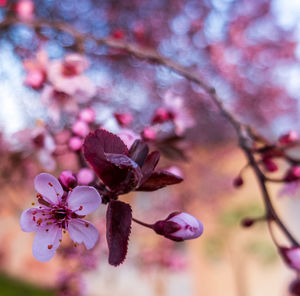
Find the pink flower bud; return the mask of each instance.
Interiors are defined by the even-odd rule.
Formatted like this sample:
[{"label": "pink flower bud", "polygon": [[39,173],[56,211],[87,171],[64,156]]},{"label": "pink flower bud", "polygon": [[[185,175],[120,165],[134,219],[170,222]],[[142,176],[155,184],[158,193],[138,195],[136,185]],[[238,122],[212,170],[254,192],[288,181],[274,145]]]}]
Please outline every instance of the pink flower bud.
[{"label": "pink flower bud", "polygon": [[243,179],[239,176],[237,177],[233,180],[233,186],[237,188],[243,185],[244,183]]},{"label": "pink flower bud", "polygon": [[79,120],[80,121],[76,121],[73,125],[72,130],[76,135],[84,137],[87,136],[90,131],[88,124],[86,122]]},{"label": "pink flower bud", "polygon": [[84,108],[79,114],[79,116],[80,120],[81,120],[88,123],[94,122],[96,115],[95,110],[93,108],[89,107],[90,108]]},{"label": "pink flower bud", "polygon": [[156,131],[151,127],[145,127],[142,133],[142,137],[146,140],[155,140],[156,136]]},{"label": "pink flower bud", "polygon": [[32,20],[34,16],[34,3],[30,0],[21,0],[16,3],[15,10],[17,15],[21,20],[28,21]]},{"label": "pink flower bud", "polygon": [[271,158],[265,158],[262,160],[266,170],[270,172],[274,172],[278,170],[278,166],[275,163]]},{"label": "pink flower bud", "polygon": [[299,136],[298,138],[298,133],[295,131],[292,131],[288,132],[289,133],[283,135],[279,138],[279,142],[282,144],[289,144],[294,142],[298,140]]},{"label": "pink flower bud", "polygon": [[75,188],[73,187],[77,186],[77,181],[76,176],[71,172],[73,171],[66,170],[62,172],[59,177],[59,180],[61,184],[64,188],[64,189]]},{"label": "pink flower bud", "polygon": [[81,185],[87,185],[91,183],[93,181],[95,176],[93,171],[91,169],[87,168],[81,168],[77,174],[78,184]]},{"label": "pink flower bud", "polygon": [[41,88],[42,87],[45,80],[45,76],[42,72],[37,70],[34,70],[27,73],[24,83],[26,83],[24,84],[32,88],[37,90]]},{"label": "pink flower bud", "polygon": [[118,122],[121,127],[126,127],[131,124],[133,120],[133,116],[129,113],[115,113],[114,116]]},{"label": "pink flower bud", "polygon": [[174,115],[170,112],[164,108],[158,108],[156,111],[152,120],[152,123],[162,123],[168,120],[170,120],[174,118]]},{"label": "pink flower bud", "polygon": [[157,221],[154,225],[153,228],[155,232],[168,238],[175,241],[181,241],[190,239],[194,239],[200,236],[203,232],[203,225],[201,222],[191,215],[183,212],[175,212],[171,214],[164,220]]},{"label": "pink flower bud", "polygon": [[77,137],[72,137],[69,142],[69,146],[73,151],[77,151],[80,150],[83,144],[83,140],[81,138]]},{"label": "pink flower bud", "polygon": [[286,248],[288,247],[283,247],[279,248],[280,253],[283,258],[285,262],[289,267],[298,271],[300,271],[300,248],[298,247]]},{"label": "pink flower bud", "polygon": [[300,166],[294,166],[290,168],[287,173],[285,177],[285,181],[288,182],[290,182],[295,181],[300,179]]}]

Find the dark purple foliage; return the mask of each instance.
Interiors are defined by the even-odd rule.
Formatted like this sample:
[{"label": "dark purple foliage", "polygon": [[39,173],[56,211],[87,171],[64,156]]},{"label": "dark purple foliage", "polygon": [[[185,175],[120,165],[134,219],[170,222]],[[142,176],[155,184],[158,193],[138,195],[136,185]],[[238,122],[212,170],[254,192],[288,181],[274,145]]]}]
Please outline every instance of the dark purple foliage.
[{"label": "dark purple foliage", "polygon": [[106,218],[107,218],[107,232],[106,234],[109,251],[109,263],[112,265],[117,266],[123,262],[126,256],[128,247],[128,242],[131,229],[132,213],[131,207],[130,205],[120,201],[111,201],[108,206]]},{"label": "dark purple foliage", "polygon": [[94,132],[89,134],[86,138],[84,144],[84,155],[86,159],[95,171],[104,184],[110,191],[110,196],[115,196],[135,190],[144,191],[153,191],[169,185],[176,184],[182,181],[183,179],[166,171],[154,171],[160,157],[159,151],[154,151],[149,154],[149,149],[147,144],[139,140],[135,141],[129,151],[120,138],[105,130],[98,129]]}]

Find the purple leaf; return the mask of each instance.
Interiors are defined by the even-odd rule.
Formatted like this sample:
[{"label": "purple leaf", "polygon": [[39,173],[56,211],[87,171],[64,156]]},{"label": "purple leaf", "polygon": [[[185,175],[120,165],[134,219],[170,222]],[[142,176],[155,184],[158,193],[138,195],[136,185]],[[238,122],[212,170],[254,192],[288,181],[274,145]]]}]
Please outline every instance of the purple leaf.
[{"label": "purple leaf", "polygon": [[126,178],[127,174],[127,169],[121,169],[109,160],[107,157],[108,154],[120,154],[125,156],[128,155],[128,150],[126,146],[119,137],[105,130],[99,129],[94,132],[89,134],[85,139],[84,144],[84,155],[87,161],[91,166],[102,181],[106,185],[112,189],[116,187]]},{"label": "purple leaf", "polygon": [[117,266],[122,263],[125,259],[127,253],[129,237],[131,229],[132,213],[131,207],[130,205],[120,201],[111,201],[108,206],[106,217],[107,219],[107,230],[106,235],[109,251],[109,258],[108,260],[111,265]]},{"label": "purple leaf", "polygon": [[142,182],[143,183],[151,176],[160,158],[160,153],[157,151],[152,151],[147,157],[142,168],[143,177]]},{"label": "purple leaf", "polygon": [[129,151],[129,154],[131,158],[132,159],[141,167],[142,167],[147,156],[149,152],[149,148],[147,144],[144,142],[140,140],[136,140],[131,147]]},{"label": "purple leaf", "polygon": [[171,185],[179,183],[183,181],[183,178],[180,177],[166,171],[156,171],[137,189],[137,191],[154,191],[164,187],[168,185]]}]

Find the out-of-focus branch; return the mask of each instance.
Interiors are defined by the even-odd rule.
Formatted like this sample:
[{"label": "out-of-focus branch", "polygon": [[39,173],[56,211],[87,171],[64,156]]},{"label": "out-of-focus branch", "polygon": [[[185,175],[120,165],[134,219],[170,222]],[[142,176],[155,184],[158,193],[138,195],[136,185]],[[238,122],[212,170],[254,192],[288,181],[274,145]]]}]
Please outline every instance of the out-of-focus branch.
[{"label": "out-of-focus branch", "polygon": [[226,109],[221,99],[214,88],[207,83],[196,73],[185,67],[184,67],[170,59],[163,57],[156,51],[152,49],[142,47],[132,43],[123,40],[119,40],[110,37],[106,38],[97,38],[89,34],[82,33],[66,23],[42,19],[38,19],[28,22],[23,22],[13,17],[9,17],[0,22],[0,31],[17,24],[22,24],[33,28],[38,33],[41,28],[50,27],[61,32],[69,33],[73,36],[79,49],[84,49],[84,41],[91,40],[100,45],[104,45],[112,48],[121,50],[133,55],[140,59],[144,59],[157,64],[165,66],[189,80],[195,83],[207,93],[218,108],[221,113],[231,124],[237,133],[239,144],[255,174],[258,181],[264,202],[266,215],[266,219],[275,223],[286,236],[293,246],[299,246],[299,244],[283,223],[273,206],[266,184],[269,180],[262,172],[254,156],[254,153],[251,147],[249,147],[249,139],[254,140],[262,139],[251,127],[241,122],[230,112]]}]

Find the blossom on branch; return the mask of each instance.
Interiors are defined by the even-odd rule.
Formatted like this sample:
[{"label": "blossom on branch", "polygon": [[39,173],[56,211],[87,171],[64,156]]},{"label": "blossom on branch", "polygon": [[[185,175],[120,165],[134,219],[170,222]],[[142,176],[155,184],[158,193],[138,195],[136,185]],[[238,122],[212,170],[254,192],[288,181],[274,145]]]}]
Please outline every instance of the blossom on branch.
[{"label": "blossom on branch", "polygon": [[87,186],[78,186],[68,192],[64,191],[59,181],[53,176],[49,174],[43,173],[37,176],[34,181],[35,187],[38,193],[37,195],[39,206],[25,210],[22,214],[20,220],[20,224],[23,231],[28,232],[36,232],[32,250],[34,257],[38,260],[44,262],[48,261],[54,256],[59,245],[62,239],[62,231],[68,230],[69,234],[75,245],[83,242],[88,250],[93,248],[97,242],[99,237],[98,230],[89,222],[82,219],[85,215],[89,214],[97,209],[101,203],[101,197],[95,188]]}]

